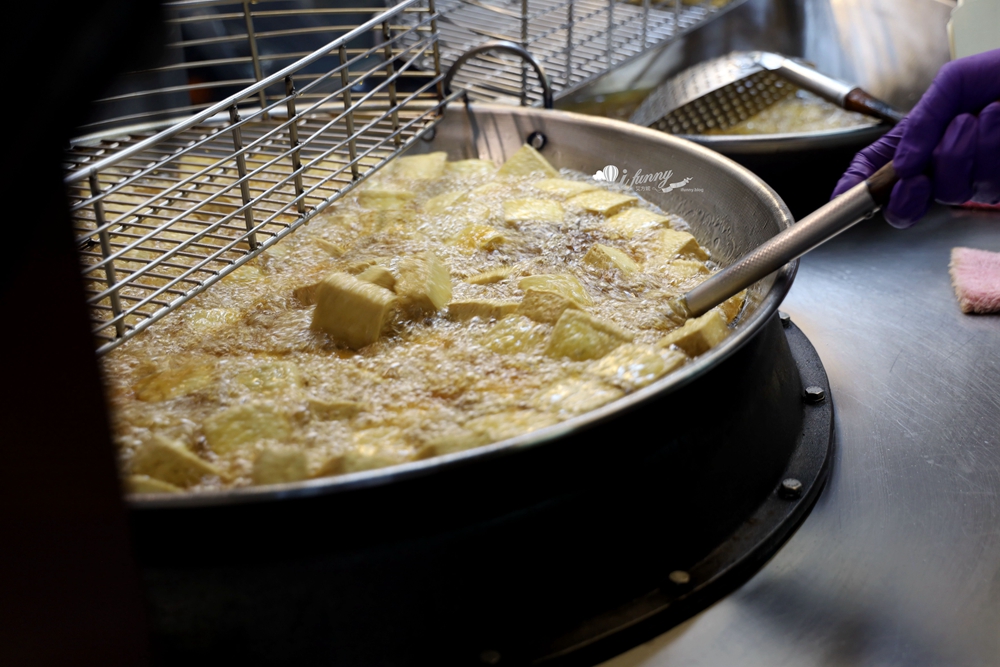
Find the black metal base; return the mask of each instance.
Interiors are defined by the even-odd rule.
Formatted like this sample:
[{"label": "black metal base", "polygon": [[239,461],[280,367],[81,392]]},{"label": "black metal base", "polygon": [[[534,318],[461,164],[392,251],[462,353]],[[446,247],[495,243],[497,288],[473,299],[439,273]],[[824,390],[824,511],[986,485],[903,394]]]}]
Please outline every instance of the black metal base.
[{"label": "black metal base", "polygon": [[[821,486],[831,439],[831,402],[806,403],[805,386],[818,385],[830,396],[822,366],[804,335],[774,318],[760,333],[711,372],[677,392],[564,441],[552,442],[532,457],[511,457],[507,463],[430,478],[378,494],[272,503],[265,506],[136,513],[132,519],[150,602],[159,664],[243,663],[250,664],[425,665],[527,664],[545,660],[588,665],[651,637],[699,610],[743,581],[780,546],[811,505]],[[775,491],[787,476],[800,480],[799,498],[779,499]]]}]

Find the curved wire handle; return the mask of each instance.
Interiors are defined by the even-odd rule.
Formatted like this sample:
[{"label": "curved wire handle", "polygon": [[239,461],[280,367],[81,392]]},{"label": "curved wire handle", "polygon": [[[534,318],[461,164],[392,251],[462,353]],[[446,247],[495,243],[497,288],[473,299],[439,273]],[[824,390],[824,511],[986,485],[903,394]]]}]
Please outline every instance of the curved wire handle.
[{"label": "curved wire handle", "polygon": [[503,40],[498,40],[484,43],[467,51],[458,58],[447,71],[443,80],[443,88],[446,97],[451,94],[450,84],[459,68],[472,58],[484,52],[493,50],[502,51],[519,56],[532,66],[541,84],[543,91],[543,105],[545,109],[553,109],[553,93],[550,83],[541,65],[525,48],[514,42]]}]

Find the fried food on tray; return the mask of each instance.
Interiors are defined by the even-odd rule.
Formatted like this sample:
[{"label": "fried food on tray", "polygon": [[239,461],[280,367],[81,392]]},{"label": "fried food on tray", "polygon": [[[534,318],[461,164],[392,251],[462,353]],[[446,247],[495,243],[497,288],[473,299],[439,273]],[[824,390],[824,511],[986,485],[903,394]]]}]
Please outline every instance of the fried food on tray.
[{"label": "fried food on tray", "polygon": [[743,304],[743,294],[678,329],[660,314],[665,303],[717,270],[683,221],[647,203],[622,186],[555,169],[535,150],[525,146],[499,168],[485,160],[448,161],[444,152],[400,158],[375,175],[356,192],[103,359],[111,395],[113,426],[128,490],[138,493],[172,493],[280,483],[357,472],[458,452],[540,429],[600,406],[657,380],[723,341]]}]

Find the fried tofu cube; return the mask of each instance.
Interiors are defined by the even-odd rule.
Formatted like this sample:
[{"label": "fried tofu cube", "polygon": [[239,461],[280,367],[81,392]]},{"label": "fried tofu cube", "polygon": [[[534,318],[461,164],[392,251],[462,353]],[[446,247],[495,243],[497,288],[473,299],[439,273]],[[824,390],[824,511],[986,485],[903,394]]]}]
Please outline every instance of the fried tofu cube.
[{"label": "fried tofu cube", "polygon": [[364,404],[355,401],[337,400],[327,400],[310,397],[307,402],[311,416],[316,419],[323,421],[330,421],[342,419],[348,419],[357,415],[365,409]]},{"label": "fried tofu cube", "polygon": [[460,178],[481,178],[493,176],[497,171],[497,167],[492,161],[480,159],[467,159],[446,163],[445,173],[450,176],[456,176]]},{"label": "fried tofu cube", "polygon": [[594,244],[583,258],[583,261],[597,268],[605,270],[616,269],[624,273],[631,273],[639,270],[639,265],[630,257],[622,251],[616,248],[600,244]]},{"label": "fried tofu cube", "polygon": [[560,381],[539,392],[534,399],[533,404],[539,409],[548,411],[575,414],[580,414],[594,409],[623,396],[624,392],[620,389],[606,384],[598,380],[575,378],[569,378]]},{"label": "fried tofu cube", "polygon": [[159,402],[191,394],[211,386],[215,380],[215,373],[213,365],[209,361],[197,360],[173,367],[165,369],[142,378],[135,383],[134,387],[135,397],[144,402]]},{"label": "fried tofu cube", "polygon": [[397,210],[405,207],[412,202],[415,197],[414,193],[407,191],[386,189],[382,188],[371,188],[362,190],[358,194],[357,200],[359,205],[367,209],[378,211],[384,211]]},{"label": "fried tofu cube", "polygon": [[199,309],[193,313],[188,321],[189,326],[193,329],[206,334],[220,329],[225,326],[239,322],[242,316],[241,312],[237,309],[233,308],[210,308],[206,309]]},{"label": "fried tofu cube", "polygon": [[580,304],[575,300],[557,292],[545,290],[528,289],[517,309],[518,313],[537,322],[552,324],[556,323],[564,311],[570,308],[580,309]]},{"label": "fried tofu cube", "polygon": [[388,290],[393,290],[395,286],[396,280],[392,273],[386,268],[376,265],[371,265],[356,276],[358,280],[371,283]]},{"label": "fried tofu cube", "polygon": [[470,276],[464,280],[466,283],[478,285],[493,284],[501,281],[511,276],[516,269],[514,266],[501,266]]},{"label": "fried tofu cube", "polygon": [[218,412],[205,419],[202,426],[209,447],[218,454],[226,454],[248,444],[261,440],[285,440],[292,434],[292,427],[286,415],[271,405],[264,403],[247,403],[233,406]]},{"label": "fried tofu cube", "polygon": [[564,209],[559,203],[551,200],[530,199],[522,199],[508,200],[503,203],[504,211],[504,222],[511,226],[517,226],[524,223],[544,223],[557,224],[562,222],[564,218]]},{"label": "fried tofu cube", "polygon": [[130,466],[133,474],[144,475],[178,487],[185,488],[196,484],[207,476],[222,476],[216,467],[201,459],[181,443],[158,434],[137,448],[132,458]]},{"label": "fried tofu cube", "polygon": [[662,229],[657,234],[656,245],[665,258],[686,257],[694,257],[703,261],[709,258],[708,252],[699,245],[697,241],[690,233],[671,229]]},{"label": "fried tofu cube", "polygon": [[684,283],[696,277],[709,274],[708,268],[701,262],[693,260],[677,259],[670,262],[666,267],[670,280],[675,283]]},{"label": "fried tofu cube", "polygon": [[453,191],[444,193],[430,198],[421,207],[424,212],[431,215],[439,215],[466,197],[465,191]]},{"label": "fried tofu cube", "polygon": [[556,358],[569,358],[575,361],[598,359],[606,355],[623,343],[632,341],[633,335],[611,322],[605,321],[579,310],[567,309],[562,314],[554,327],[545,351],[547,355]]},{"label": "fried tofu cube", "polygon": [[261,364],[237,375],[236,380],[241,384],[254,391],[262,392],[271,391],[278,391],[300,386],[302,381],[298,365],[293,362],[283,361],[274,361]]},{"label": "fried tofu cube", "polygon": [[629,238],[646,231],[668,225],[669,220],[667,216],[635,206],[624,210],[611,216],[606,223],[606,227],[616,235],[620,237]]},{"label": "fried tofu cube", "polygon": [[251,476],[254,483],[259,485],[270,484],[288,483],[302,480],[308,478],[308,468],[306,456],[303,452],[290,449],[265,448],[254,460]]},{"label": "fried tofu cube", "polygon": [[491,299],[471,299],[460,301],[454,301],[449,304],[448,311],[448,318],[459,321],[466,321],[476,317],[485,320],[501,319],[514,313],[518,308],[518,303]]},{"label": "fried tofu cube", "polygon": [[607,216],[611,216],[629,207],[635,206],[638,202],[637,197],[600,189],[596,189],[571,197],[567,202],[572,206],[583,209],[587,212]]},{"label": "fried tofu cube", "polygon": [[337,258],[341,257],[348,251],[342,245],[320,238],[316,239],[316,244],[331,256]]},{"label": "fried tofu cube", "polygon": [[584,306],[593,305],[593,301],[588,294],[585,288],[575,276],[568,274],[538,274],[540,275],[527,276],[520,279],[518,285],[520,289],[526,291],[532,289],[555,292],[573,300]]},{"label": "fried tofu cube", "polygon": [[444,152],[433,152],[428,154],[399,157],[395,160],[390,175],[395,178],[418,181],[432,181],[442,177],[445,172],[448,155]]},{"label": "fried tofu cube", "polygon": [[338,475],[344,473],[344,455],[338,454],[324,461],[314,473],[313,476],[317,478],[322,477]]},{"label": "fried tofu cube", "polygon": [[474,223],[466,226],[453,240],[453,243],[469,250],[492,250],[496,248],[507,241],[503,234],[491,226]]},{"label": "fried tofu cube", "polygon": [[465,428],[475,433],[482,434],[490,443],[519,436],[529,432],[552,425],[558,422],[558,417],[547,412],[529,409],[515,409],[472,419],[464,424]]},{"label": "fried tofu cube", "polygon": [[177,493],[183,490],[179,487],[174,485],[145,475],[130,475],[124,479],[124,486],[127,493],[137,494],[142,493]]},{"label": "fried tofu cube", "polygon": [[316,306],[313,314],[311,328],[328,334],[335,340],[356,350],[375,342],[392,319],[397,303],[396,295],[389,290],[345,273],[335,273],[322,280],[316,292]]},{"label": "fried tofu cube", "polygon": [[590,191],[599,189],[599,186],[592,183],[559,178],[552,178],[542,180],[534,184],[535,188],[552,197],[559,199],[566,199],[579,194]]},{"label": "fried tofu cube", "polygon": [[716,346],[728,336],[729,332],[725,317],[720,310],[714,309],[697,318],[690,319],[681,327],[668,334],[657,343],[658,347],[665,348],[673,345],[681,349],[690,357],[694,357],[704,353]]},{"label": "fried tofu cube", "polygon": [[723,313],[728,323],[732,323],[741,310],[747,295],[746,289],[720,304],[718,307]]},{"label": "fried tofu cube", "polygon": [[409,311],[429,315],[444,307],[450,302],[452,293],[451,279],[449,269],[430,250],[414,256],[405,258],[399,263],[396,290],[405,308]]},{"label": "fried tofu cube", "polygon": [[661,377],[683,365],[687,359],[682,353],[667,349],[658,349],[648,346],[628,343],[620,346],[602,359],[592,363],[588,368],[588,373],[598,376],[603,380],[627,391],[631,391],[648,385]]},{"label": "fried tofu cube", "polygon": [[506,161],[499,169],[497,173],[499,176],[516,177],[525,177],[539,172],[547,177],[554,178],[560,174],[539,152],[529,145],[525,144]]},{"label": "fried tofu cube", "polygon": [[419,460],[455,453],[478,447],[490,443],[487,435],[481,432],[476,432],[460,427],[455,426],[447,432],[429,440],[418,448],[415,458]]},{"label": "fried tofu cube", "polygon": [[546,327],[520,315],[512,315],[499,320],[481,339],[482,344],[495,352],[503,354],[511,354],[534,351],[544,342],[546,334]]},{"label": "fried tofu cube", "polygon": [[317,292],[321,281],[303,285],[302,285],[293,289],[293,296],[297,299],[304,305],[315,305]]}]

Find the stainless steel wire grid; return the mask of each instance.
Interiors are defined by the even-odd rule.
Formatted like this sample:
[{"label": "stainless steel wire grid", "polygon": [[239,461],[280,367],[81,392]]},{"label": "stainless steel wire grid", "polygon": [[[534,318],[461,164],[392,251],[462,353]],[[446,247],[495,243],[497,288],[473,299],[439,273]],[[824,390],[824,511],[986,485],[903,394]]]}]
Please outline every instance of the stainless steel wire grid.
[{"label": "stainless steel wire grid", "polygon": [[[165,3],[170,37],[164,60],[155,67],[124,76],[109,95],[95,103],[93,117],[67,151],[65,176],[93,319],[98,353],[105,353],[233,271],[315,216],[405,149],[438,121],[443,105],[460,92],[445,96],[442,70],[470,48],[502,36],[521,45],[542,61],[558,91],[566,92],[638,55],[643,49],[676,36],[718,11],[719,0],[689,6],[673,0],[668,8],[616,3],[612,0],[520,0],[511,5],[474,0],[403,0],[391,6],[340,6],[337,0],[177,0]],[[487,53],[465,64],[454,80],[475,99],[516,98],[524,104],[542,100],[541,86],[520,59]]]}]

